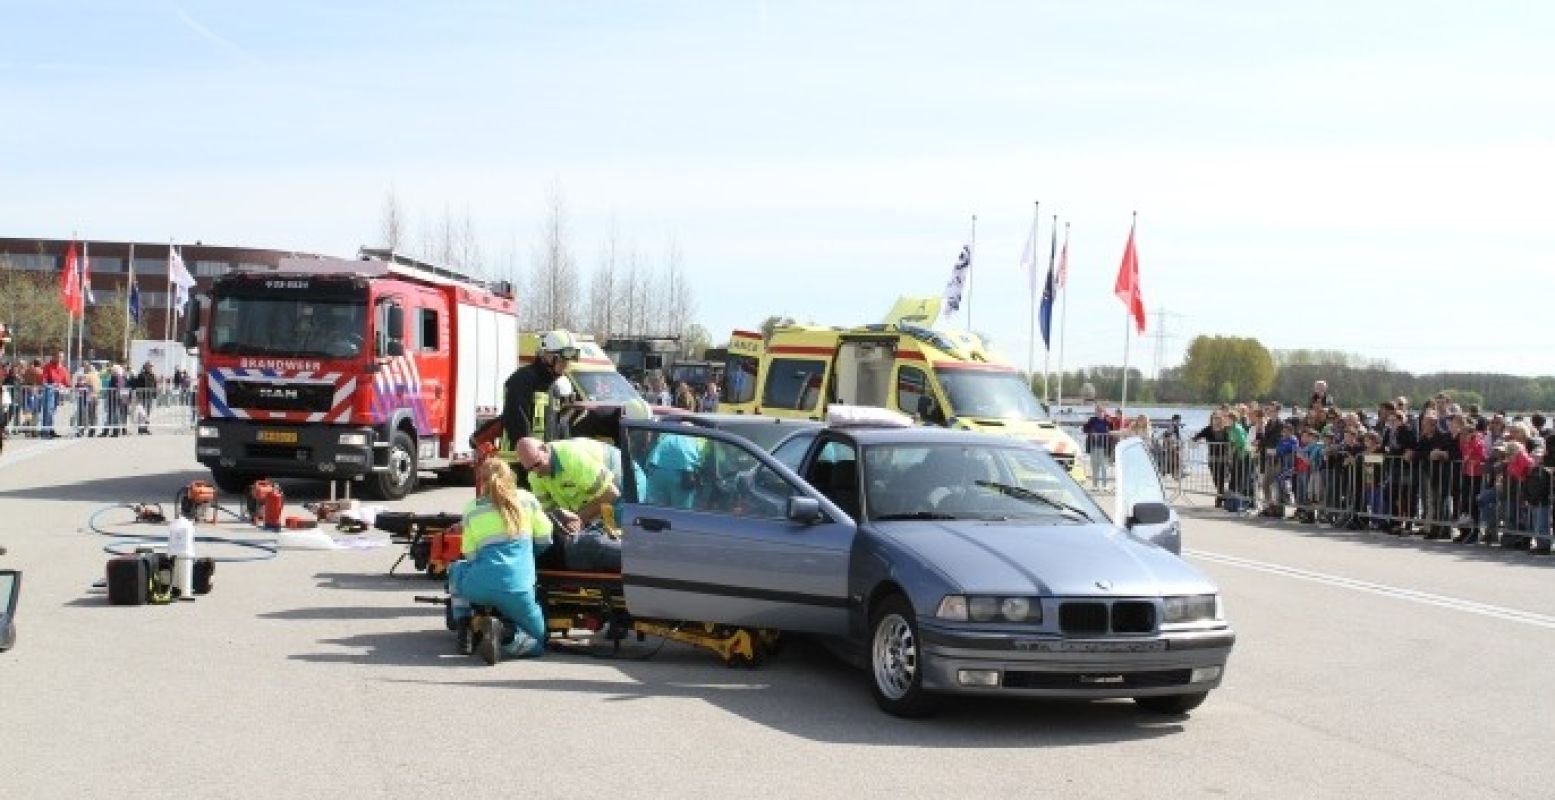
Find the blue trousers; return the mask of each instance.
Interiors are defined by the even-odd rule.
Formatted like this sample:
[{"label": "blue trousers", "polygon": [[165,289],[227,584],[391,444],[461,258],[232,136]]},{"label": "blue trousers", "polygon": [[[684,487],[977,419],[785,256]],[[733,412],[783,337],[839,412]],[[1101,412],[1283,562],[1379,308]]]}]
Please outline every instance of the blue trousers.
[{"label": "blue trousers", "polygon": [[[449,566],[449,590],[452,597],[474,604],[490,606],[515,629],[513,637],[501,643],[509,655],[542,655],[547,634],[545,620],[534,591],[511,591],[489,586],[490,582],[481,579],[479,567],[473,568],[469,561],[459,561]],[[456,601],[452,607],[452,616],[457,624],[462,624],[471,617],[470,606]]]}]

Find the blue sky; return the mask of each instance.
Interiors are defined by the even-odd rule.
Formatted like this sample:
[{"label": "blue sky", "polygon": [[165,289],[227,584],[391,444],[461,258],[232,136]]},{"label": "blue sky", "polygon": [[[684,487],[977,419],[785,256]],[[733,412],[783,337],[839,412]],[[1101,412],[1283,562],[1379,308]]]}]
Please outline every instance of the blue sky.
[{"label": "blue sky", "polygon": [[[0,1],[0,109],[0,218],[5,235],[243,243],[347,255],[377,238],[384,195],[392,184],[414,222],[468,209],[491,261],[529,260],[552,184],[560,185],[570,212],[570,238],[585,270],[594,264],[610,221],[650,259],[677,242],[698,292],[697,317],[718,336],[777,312],[832,325],[874,321],[898,294],[940,292],[973,213],[978,216],[971,323],[1017,363],[1026,363],[1029,295],[1017,262],[1039,199],[1045,243],[1051,213],[1073,224],[1066,364],[1119,363],[1124,311],[1110,290],[1135,209],[1146,303],[1170,311],[1167,365],[1195,333],[1256,336],[1270,346],[1341,348],[1390,359],[1403,368],[1555,373],[1555,350],[1542,307],[1555,266],[1548,188],[1555,183],[1555,13],[1532,3],[1313,3],[1260,9],[1244,3],[1048,2],[60,3]],[[1134,364],[1154,366],[1154,340],[1134,341]]]}]

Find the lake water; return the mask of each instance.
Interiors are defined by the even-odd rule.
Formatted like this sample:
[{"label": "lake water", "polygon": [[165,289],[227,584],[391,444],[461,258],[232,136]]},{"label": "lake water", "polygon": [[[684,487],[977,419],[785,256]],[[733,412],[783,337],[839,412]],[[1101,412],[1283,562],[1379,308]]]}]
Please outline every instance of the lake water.
[{"label": "lake water", "polygon": [[[1208,424],[1213,407],[1162,407],[1129,405],[1126,410],[1126,419],[1131,419],[1141,413],[1146,414],[1157,428],[1176,414],[1181,415],[1183,427],[1186,436],[1191,436]],[[1071,404],[1054,408],[1054,419],[1064,426],[1072,425],[1077,427],[1089,418],[1094,406],[1089,404]],[[1118,405],[1114,402],[1103,404],[1110,411],[1116,410]]]}]

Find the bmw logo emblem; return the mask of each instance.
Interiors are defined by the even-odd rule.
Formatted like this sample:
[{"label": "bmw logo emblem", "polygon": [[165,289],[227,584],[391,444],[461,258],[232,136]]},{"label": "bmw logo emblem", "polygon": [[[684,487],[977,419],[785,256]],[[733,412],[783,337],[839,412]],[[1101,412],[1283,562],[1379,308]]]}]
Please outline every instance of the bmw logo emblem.
[{"label": "bmw logo emblem", "polygon": [[1113,587],[1112,582],[1107,580],[1098,580],[1094,582],[1095,587],[1102,591],[1110,591]]}]

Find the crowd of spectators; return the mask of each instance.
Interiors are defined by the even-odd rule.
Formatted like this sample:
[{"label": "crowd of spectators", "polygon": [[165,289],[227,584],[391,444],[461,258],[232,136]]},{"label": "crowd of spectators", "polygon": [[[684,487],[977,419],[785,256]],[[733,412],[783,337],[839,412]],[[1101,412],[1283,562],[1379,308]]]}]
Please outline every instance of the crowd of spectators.
[{"label": "crowd of spectators", "polygon": [[1277,518],[1292,517],[1304,523],[1328,522],[1356,529],[1384,530],[1395,535],[1415,534],[1469,544],[1483,542],[1522,547],[1533,541],[1547,547],[1551,533],[1551,491],[1555,476],[1555,433],[1545,415],[1484,411],[1476,405],[1461,406],[1445,393],[1436,394],[1416,410],[1407,396],[1378,404],[1375,409],[1339,407],[1324,381],[1318,381],[1306,408],[1282,407],[1280,403],[1223,405],[1213,412],[1209,424],[1190,438],[1207,446],[1207,461],[1215,486],[1217,508]]},{"label": "crowd of spectators", "polygon": [[181,368],[168,377],[159,376],[151,362],[145,362],[137,372],[120,363],[87,361],[70,370],[66,354],[60,351],[46,361],[40,358],[0,361],[0,435],[58,438],[62,428],[73,431],[76,436],[120,436],[134,433],[149,434],[152,408],[166,396],[174,394],[186,396],[191,387],[191,377]]},{"label": "crowd of spectators", "polygon": [[682,381],[677,383],[672,392],[661,372],[653,371],[648,373],[641,383],[634,383],[634,387],[646,402],[654,406],[673,407],[694,412],[712,412],[717,410],[719,399],[718,387],[716,381],[709,381],[700,392],[692,388],[689,383]]}]

